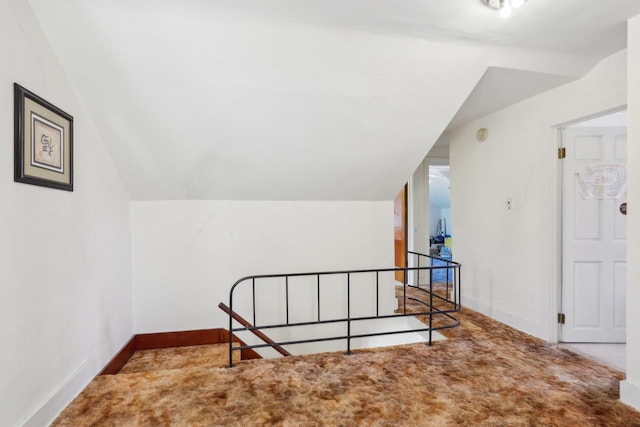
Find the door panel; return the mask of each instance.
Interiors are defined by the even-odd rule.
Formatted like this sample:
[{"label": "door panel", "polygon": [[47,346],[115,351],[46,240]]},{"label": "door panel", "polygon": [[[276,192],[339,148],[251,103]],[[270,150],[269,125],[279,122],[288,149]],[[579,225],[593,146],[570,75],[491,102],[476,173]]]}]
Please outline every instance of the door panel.
[{"label": "door panel", "polygon": [[627,275],[626,262],[617,262],[614,266],[615,283],[614,296],[614,327],[619,328],[624,328],[626,325],[626,283]]},{"label": "door panel", "polygon": [[[394,247],[395,267],[406,267],[407,233],[407,187],[406,185],[396,197],[394,203]],[[404,282],[405,278],[405,275],[403,271],[398,271],[394,274],[397,281]]]},{"label": "door panel", "polygon": [[[602,221],[601,208],[600,204],[598,200],[589,200],[577,199],[574,203],[575,209],[577,212],[574,216],[574,240],[578,241],[583,240],[599,240],[601,235],[600,225]],[[574,194],[579,194],[580,192],[578,178],[574,177],[575,182],[574,189]]]},{"label": "door panel", "polygon": [[615,145],[614,160],[622,163],[626,163],[627,155],[627,135],[616,135],[615,140]]},{"label": "door panel", "polygon": [[574,158],[577,160],[599,160],[602,149],[602,139],[600,135],[595,135],[591,136],[585,135],[574,135]]},{"label": "door panel", "polygon": [[608,167],[619,168],[619,164],[626,164],[626,128],[568,128],[563,131],[563,142],[566,149],[566,157],[563,161],[563,216],[562,311],[565,315],[565,323],[561,328],[561,340],[567,342],[626,342],[626,216],[620,212],[619,207],[626,200],[610,194],[605,190],[619,182],[616,178],[625,174],[609,174]]},{"label": "door panel", "polygon": [[596,327],[600,325],[599,317],[600,309],[599,305],[600,301],[600,262],[575,262],[574,267],[575,293],[581,298],[574,298],[574,309],[575,321],[574,323],[576,327]]}]

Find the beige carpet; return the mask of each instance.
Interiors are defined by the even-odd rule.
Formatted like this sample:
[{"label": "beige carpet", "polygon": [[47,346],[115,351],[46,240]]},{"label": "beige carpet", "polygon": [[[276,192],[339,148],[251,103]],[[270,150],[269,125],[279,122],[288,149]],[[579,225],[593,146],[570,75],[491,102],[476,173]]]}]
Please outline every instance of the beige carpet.
[{"label": "beige carpet", "polygon": [[[375,350],[360,350],[350,357],[335,353],[268,360],[243,361],[232,369],[205,366],[113,375],[97,377],[54,422],[53,426],[256,426],[265,425],[312,426],[640,426],[640,413],[618,402],[618,383],[625,375],[571,352],[531,337],[469,310],[460,313],[462,326],[445,332],[449,339],[437,342],[431,347],[419,344]],[[162,367],[162,355],[150,357]]]}]

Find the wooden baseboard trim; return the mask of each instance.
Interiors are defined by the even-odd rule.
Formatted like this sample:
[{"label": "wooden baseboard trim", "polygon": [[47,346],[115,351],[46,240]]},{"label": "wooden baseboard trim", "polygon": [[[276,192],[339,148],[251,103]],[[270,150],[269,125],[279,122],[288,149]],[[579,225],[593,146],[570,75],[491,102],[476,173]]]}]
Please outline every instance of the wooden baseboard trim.
[{"label": "wooden baseboard trim", "polygon": [[[133,355],[134,351],[200,345],[228,343],[229,337],[229,332],[225,329],[206,329],[204,330],[198,330],[158,333],[140,334],[134,335],[120,351],[112,358],[99,375],[108,375],[117,374]],[[241,354],[241,360],[256,359],[262,358],[258,353],[251,349],[242,349]],[[234,336],[235,340],[246,346],[246,344]]]},{"label": "wooden baseboard trim", "polygon": [[99,374],[100,375],[106,375],[117,374],[128,361],[132,357],[136,350],[136,336],[134,335],[120,351],[116,354]]},{"label": "wooden baseboard trim", "polygon": [[221,329],[207,329],[205,330],[196,330],[173,332],[158,333],[138,334],[136,337],[136,350],[160,349],[165,348],[199,345],[216,344],[225,342],[220,339],[220,333]]}]

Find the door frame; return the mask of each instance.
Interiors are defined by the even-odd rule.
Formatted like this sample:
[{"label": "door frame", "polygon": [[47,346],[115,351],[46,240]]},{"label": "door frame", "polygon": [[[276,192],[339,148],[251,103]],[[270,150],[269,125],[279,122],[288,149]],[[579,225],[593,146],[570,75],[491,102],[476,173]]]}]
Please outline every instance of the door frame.
[{"label": "door frame", "polygon": [[[409,196],[408,191],[408,183],[406,183],[394,200],[394,265],[398,268],[406,268],[408,265],[408,252],[409,248],[408,243],[408,224],[408,200]],[[401,207],[400,230],[401,235],[399,241],[396,237],[398,230],[395,221],[398,198],[400,198]],[[395,280],[403,283],[407,283],[409,279],[408,275],[406,271],[395,271]]]},{"label": "door frame", "polygon": [[[430,188],[428,175],[431,166],[450,166],[450,162],[449,157],[439,156],[426,156],[412,175],[407,183],[408,193],[407,199],[408,205],[408,233],[407,240],[408,250],[429,255],[430,220],[433,214],[430,209]],[[416,271],[410,271],[408,276],[411,283],[418,283],[419,279],[423,281],[428,277],[428,273],[423,274],[416,274]],[[415,257],[408,257],[408,267],[417,267],[417,263]]]},{"label": "door frame", "polygon": [[553,201],[550,205],[550,218],[553,218],[554,225],[550,236],[551,258],[551,272],[552,290],[549,303],[552,310],[550,314],[552,318],[550,334],[552,344],[560,342],[561,332],[561,326],[556,319],[556,315],[562,311],[562,296],[563,250],[563,241],[562,237],[563,225],[563,162],[558,159],[556,155],[557,150],[564,147],[563,134],[564,129],[575,124],[627,110],[627,103],[619,106],[575,119],[552,126],[552,136],[553,152],[551,158],[555,163],[551,169],[552,173],[552,185],[551,192]]}]

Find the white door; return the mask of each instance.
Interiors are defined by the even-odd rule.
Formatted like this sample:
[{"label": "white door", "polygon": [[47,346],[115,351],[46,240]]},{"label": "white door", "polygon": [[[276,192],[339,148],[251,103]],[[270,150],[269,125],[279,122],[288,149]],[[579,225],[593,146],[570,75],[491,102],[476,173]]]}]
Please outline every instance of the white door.
[{"label": "white door", "polygon": [[561,340],[565,342],[626,342],[626,215],[621,212],[621,205],[626,202],[626,128],[568,128],[563,131],[563,143],[566,151],[562,166],[563,191],[562,310],[566,321],[561,327]]}]

